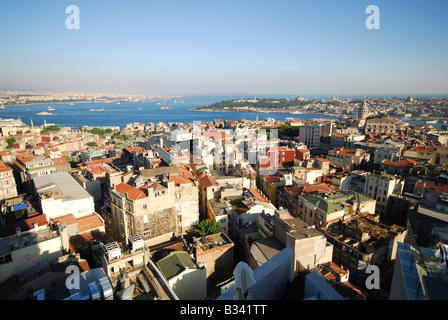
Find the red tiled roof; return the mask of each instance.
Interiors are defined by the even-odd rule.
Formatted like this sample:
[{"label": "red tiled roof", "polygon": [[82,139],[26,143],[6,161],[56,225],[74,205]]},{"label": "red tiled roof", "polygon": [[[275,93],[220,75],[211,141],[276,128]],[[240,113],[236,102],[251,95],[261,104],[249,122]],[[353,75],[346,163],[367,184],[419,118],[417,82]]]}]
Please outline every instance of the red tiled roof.
[{"label": "red tiled roof", "polygon": [[435,151],[436,150],[435,148],[422,146],[416,146],[418,147],[413,147],[408,150],[410,151],[431,152]]},{"label": "red tiled roof", "polygon": [[6,164],[0,161],[0,172],[3,172],[12,171],[12,168],[11,168],[7,166],[6,165]]},{"label": "red tiled roof", "polygon": [[71,254],[76,252],[78,248],[82,248],[96,241],[102,242],[106,242],[111,239],[110,238],[105,232],[97,230],[94,230],[86,232],[76,235],[70,238],[69,242],[70,242],[70,250]]},{"label": "red tiled roof", "polygon": [[16,228],[20,227],[21,231],[28,231],[34,228],[34,224],[37,224],[40,228],[40,226],[44,226],[48,224],[48,222],[45,214],[41,214],[25,219],[19,220],[13,223],[7,225],[0,228],[0,237],[7,237],[15,234],[16,232]]},{"label": "red tiled roof", "polygon": [[200,179],[202,187],[205,187],[218,186],[217,182],[211,175],[207,174]]},{"label": "red tiled roof", "polygon": [[135,153],[142,152],[145,150],[141,147],[128,147],[124,149],[130,153]]},{"label": "red tiled roof", "polygon": [[419,162],[409,159],[402,159],[404,160],[394,162],[392,161],[385,160],[382,162],[384,165],[388,165],[398,167],[412,167],[414,163],[415,164]]},{"label": "red tiled roof", "polygon": [[251,188],[253,189],[249,189],[249,192],[258,200],[264,202],[271,202],[257,189]]},{"label": "red tiled roof", "polygon": [[53,161],[55,165],[55,166],[68,165],[70,164],[66,158],[64,157],[61,157],[53,159]]},{"label": "red tiled roof", "polygon": [[424,187],[428,189],[435,189],[437,191],[444,193],[448,193],[448,187],[438,186],[433,184],[425,183],[421,181],[418,181],[416,184],[417,187]]},{"label": "red tiled roof", "polygon": [[141,199],[147,197],[147,190],[144,185],[140,188],[136,188],[131,185],[127,183],[122,183],[115,186],[116,191],[117,191],[123,195],[127,194],[130,199],[134,200]]},{"label": "red tiled roof", "polygon": [[194,182],[187,177],[181,174],[179,175],[174,175],[170,176],[170,178],[173,182],[174,180],[175,185],[178,186],[181,184],[183,184],[187,183],[191,184]]}]

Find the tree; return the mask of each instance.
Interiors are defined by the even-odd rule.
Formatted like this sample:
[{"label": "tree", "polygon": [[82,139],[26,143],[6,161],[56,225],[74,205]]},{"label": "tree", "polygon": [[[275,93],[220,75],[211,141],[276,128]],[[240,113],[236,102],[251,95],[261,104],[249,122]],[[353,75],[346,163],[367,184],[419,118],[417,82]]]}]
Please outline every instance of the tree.
[{"label": "tree", "polygon": [[14,137],[12,137],[7,139],[6,138],[6,143],[9,145],[5,148],[9,149],[12,148],[14,142],[15,144],[16,140]]},{"label": "tree", "polygon": [[201,237],[208,235],[217,233],[222,232],[222,228],[220,223],[216,221],[211,221],[207,219],[200,222],[197,227],[196,230],[198,232]]},{"label": "tree", "polygon": [[88,146],[97,147],[97,145],[95,141],[91,141],[87,143]]}]

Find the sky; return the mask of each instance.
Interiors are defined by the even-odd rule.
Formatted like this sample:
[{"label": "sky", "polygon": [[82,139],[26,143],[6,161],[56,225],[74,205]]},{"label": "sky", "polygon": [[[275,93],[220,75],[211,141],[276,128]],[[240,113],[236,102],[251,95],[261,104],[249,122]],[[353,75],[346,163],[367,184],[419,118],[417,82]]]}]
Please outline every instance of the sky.
[{"label": "sky", "polygon": [[[220,94],[239,93],[262,94],[324,94],[333,95],[448,94],[448,0],[208,0],[94,0],[44,0],[40,1],[0,0],[0,90],[15,90],[149,94]],[[368,29],[365,24],[370,15],[365,9],[371,4],[379,8],[379,29]],[[72,15],[65,10],[70,4],[79,7],[79,29],[68,29],[65,22]]]}]

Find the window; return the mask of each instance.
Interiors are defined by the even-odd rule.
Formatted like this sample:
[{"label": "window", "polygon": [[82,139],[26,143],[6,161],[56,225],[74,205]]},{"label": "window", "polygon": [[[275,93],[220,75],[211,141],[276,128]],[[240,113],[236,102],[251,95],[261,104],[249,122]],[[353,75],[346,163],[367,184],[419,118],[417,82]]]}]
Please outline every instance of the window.
[{"label": "window", "polygon": [[147,237],[151,235],[151,234],[150,230],[145,230],[143,233],[143,237]]},{"label": "window", "polygon": [[148,223],[148,217],[146,213],[143,217],[143,221],[144,223]]},{"label": "window", "polygon": [[181,211],[181,203],[176,203],[176,207],[177,211]]},{"label": "window", "polygon": [[143,204],[142,208],[143,206],[143,210],[147,210],[147,204]]},{"label": "window", "polygon": [[176,193],[176,197],[177,199],[181,199],[181,194],[180,193]]}]

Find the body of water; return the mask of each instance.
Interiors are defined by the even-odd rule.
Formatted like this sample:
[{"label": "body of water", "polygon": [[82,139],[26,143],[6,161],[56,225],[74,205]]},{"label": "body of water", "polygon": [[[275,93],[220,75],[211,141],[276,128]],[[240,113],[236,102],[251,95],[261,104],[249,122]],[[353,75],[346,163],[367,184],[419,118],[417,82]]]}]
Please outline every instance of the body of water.
[{"label": "body of water", "polygon": [[[44,104],[38,104],[22,106],[7,106],[0,110],[0,118],[20,118],[25,124],[30,125],[32,119],[34,126],[39,126],[45,123],[76,128],[80,126],[118,126],[123,129],[128,123],[147,123],[152,122],[156,124],[160,122],[168,123],[177,122],[186,123],[213,121],[214,119],[231,120],[245,119],[250,120],[263,120],[269,117],[279,120],[290,118],[306,120],[313,118],[321,118],[334,119],[338,117],[314,114],[263,113],[249,112],[193,112],[187,110],[221,101],[236,98],[252,98],[248,96],[229,96],[205,95],[170,99],[166,100],[157,99],[134,102],[88,103],[76,103],[72,105],[68,103]],[[90,109],[101,109],[105,111],[91,113]],[[44,111],[52,113],[52,115],[36,115]],[[160,110],[164,106],[173,108],[169,110]],[[174,103],[181,100],[185,103]],[[48,110],[49,106],[56,110]]]}]

